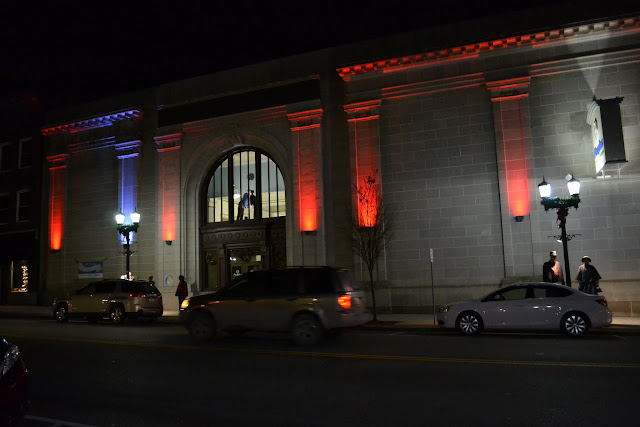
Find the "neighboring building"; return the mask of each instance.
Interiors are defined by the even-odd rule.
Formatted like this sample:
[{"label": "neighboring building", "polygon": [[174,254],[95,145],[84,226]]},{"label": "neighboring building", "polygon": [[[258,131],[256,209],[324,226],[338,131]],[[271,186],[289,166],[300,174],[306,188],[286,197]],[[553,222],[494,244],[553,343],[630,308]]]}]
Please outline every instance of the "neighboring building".
[{"label": "neighboring building", "polygon": [[[329,49],[186,80],[50,113],[43,131],[47,141],[46,174],[48,217],[46,268],[47,300],[81,286],[90,277],[116,277],[125,273],[125,258],[113,215],[140,212],[140,228],[133,236],[131,270],[138,279],[154,275],[170,310],[178,304],[172,296],[180,273],[185,275],[193,292],[207,292],[240,272],[283,265],[332,265],[353,269],[362,280],[366,274],[350,245],[351,222],[359,209],[354,190],[375,170],[384,200],[398,209],[395,238],[380,259],[378,307],[396,312],[432,312],[432,276],[436,304],[478,296],[505,283],[522,279],[539,280],[550,250],[558,250],[563,267],[562,246],[549,236],[559,235],[556,213],[543,211],[537,187],[543,178],[553,185],[553,196],[568,196],[564,177],[571,173],[582,182],[580,209],[571,210],[567,221],[571,274],[574,278],[583,255],[589,255],[604,278],[600,285],[615,312],[638,314],[640,298],[640,15],[599,20],[503,36],[479,36],[462,44],[457,25],[360,44]],[[254,190],[255,204],[240,211],[246,190]],[[606,158],[600,156],[603,140]]]},{"label": "neighboring building", "polygon": [[40,274],[42,233],[41,216],[44,211],[41,206],[42,160],[42,141],[40,129],[43,123],[43,113],[38,99],[30,94],[22,94],[0,101],[0,175],[0,304],[37,304],[42,285]]}]

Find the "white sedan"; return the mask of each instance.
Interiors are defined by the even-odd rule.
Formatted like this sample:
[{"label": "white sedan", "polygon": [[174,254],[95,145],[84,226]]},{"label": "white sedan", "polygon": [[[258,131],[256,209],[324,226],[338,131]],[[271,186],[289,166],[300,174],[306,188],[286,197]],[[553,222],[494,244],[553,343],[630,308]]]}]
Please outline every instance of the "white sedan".
[{"label": "white sedan", "polygon": [[582,336],[591,328],[605,327],[611,324],[612,317],[604,296],[586,294],[576,289],[561,285],[549,283],[519,283],[504,287],[487,295],[482,299],[446,305],[440,309],[437,317],[439,327],[455,329],[466,335],[475,335],[484,329],[503,330],[511,329],[558,330],[572,336]]}]

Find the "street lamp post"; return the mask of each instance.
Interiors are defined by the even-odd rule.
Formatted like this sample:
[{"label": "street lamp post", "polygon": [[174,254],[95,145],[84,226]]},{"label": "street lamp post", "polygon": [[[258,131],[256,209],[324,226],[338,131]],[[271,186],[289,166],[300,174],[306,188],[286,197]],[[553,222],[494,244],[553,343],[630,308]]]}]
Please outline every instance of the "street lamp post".
[{"label": "street lamp post", "polygon": [[140,219],[140,214],[136,211],[130,214],[132,224],[124,224],[125,215],[121,212],[116,215],[117,229],[119,233],[125,237],[125,241],[126,267],[126,272],[127,280],[130,280],[130,255],[133,253],[130,249],[130,232],[136,232],[138,228]]},{"label": "street lamp post", "polygon": [[551,191],[551,185],[545,181],[544,176],[542,181],[538,186],[539,192],[542,200],[541,203],[547,211],[551,209],[557,209],[557,219],[560,223],[561,235],[560,237],[562,242],[565,262],[565,282],[567,286],[571,287],[571,277],[567,243],[569,239],[566,232],[566,218],[569,213],[568,209],[572,207],[577,209],[580,202],[579,194],[580,186],[580,181],[574,178],[572,174],[567,177],[567,184],[570,194],[569,198],[550,197]]}]

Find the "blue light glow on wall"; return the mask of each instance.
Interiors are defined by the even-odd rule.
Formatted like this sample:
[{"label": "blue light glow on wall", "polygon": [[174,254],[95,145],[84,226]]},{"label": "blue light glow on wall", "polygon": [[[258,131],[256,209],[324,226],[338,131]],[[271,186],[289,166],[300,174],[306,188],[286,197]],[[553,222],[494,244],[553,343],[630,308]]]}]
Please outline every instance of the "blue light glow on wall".
[{"label": "blue light glow on wall", "polygon": [[[131,217],[131,213],[137,209],[138,202],[137,198],[138,192],[138,153],[130,151],[138,148],[139,140],[116,145],[116,150],[124,153],[118,156],[119,161],[120,159],[118,208],[125,216],[124,224],[132,224]],[[135,239],[135,233],[131,232],[129,238],[132,243]],[[126,240],[121,234],[120,238],[123,245]]]}]

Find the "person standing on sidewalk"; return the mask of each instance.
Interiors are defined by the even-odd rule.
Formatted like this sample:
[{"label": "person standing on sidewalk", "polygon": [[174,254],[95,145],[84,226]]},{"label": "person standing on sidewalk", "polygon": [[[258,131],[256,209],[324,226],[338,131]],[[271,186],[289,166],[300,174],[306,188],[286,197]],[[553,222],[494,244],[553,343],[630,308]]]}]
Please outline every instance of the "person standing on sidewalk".
[{"label": "person standing on sidewalk", "polygon": [[188,288],[187,284],[183,275],[179,275],[179,281],[175,294],[178,297],[179,303],[178,307],[180,308],[184,300],[188,295]]},{"label": "person standing on sidewalk", "polygon": [[556,259],[558,253],[554,250],[549,252],[550,260],[543,264],[543,281],[546,282],[556,283],[560,283],[564,284],[564,278],[561,265]]},{"label": "person standing on sidewalk", "polygon": [[589,256],[582,256],[582,262],[583,264],[579,267],[578,272],[576,279],[579,284],[579,290],[586,293],[590,294],[597,295],[597,290],[599,287],[599,281],[601,278],[596,268],[590,264],[591,260]]}]

